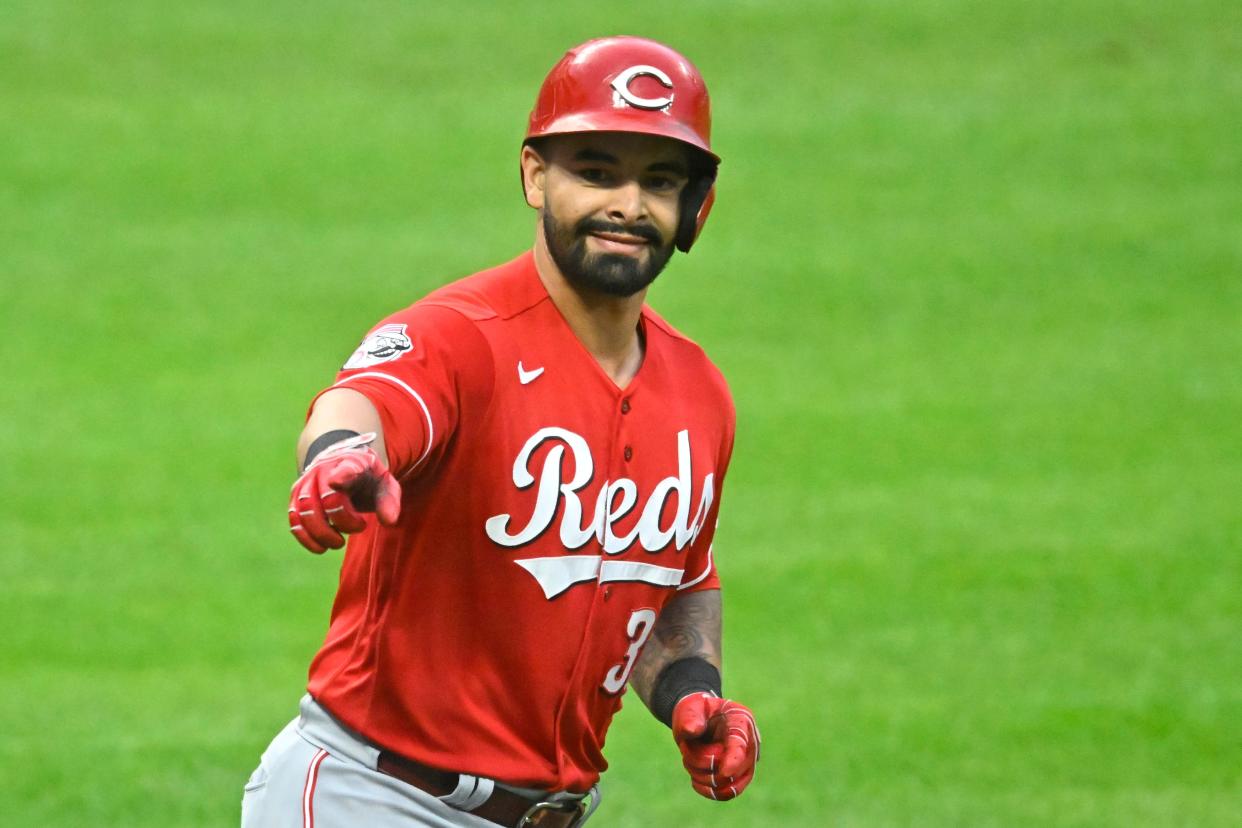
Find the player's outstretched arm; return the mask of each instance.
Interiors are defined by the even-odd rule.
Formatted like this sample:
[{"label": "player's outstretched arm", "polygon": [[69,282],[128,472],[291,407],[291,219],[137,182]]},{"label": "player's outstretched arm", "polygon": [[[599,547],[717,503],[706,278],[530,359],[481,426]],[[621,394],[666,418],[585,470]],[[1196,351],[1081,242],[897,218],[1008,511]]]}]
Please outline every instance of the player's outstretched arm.
[{"label": "player's outstretched arm", "polygon": [[298,443],[298,461],[301,474],[293,485],[288,513],[291,533],[304,547],[317,554],[328,548],[340,548],[344,543],[344,534],[360,531],[367,525],[363,513],[375,512],[380,522],[389,525],[396,522],[400,507],[400,486],[387,468],[382,427],[378,412],[365,396],[353,390],[341,388],[328,391],[317,400]]},{"label": "player's outstretched arm", "polygon": [[629,682],[655,716],[670,726],[696,793],[721,802],[739,796],[753,778],[760,747],[760,735],[751,711],[745,706],[722,697],[720,676],[721,656],[721,599],[719,590],[706,590],[677,596],[664,607]]}]

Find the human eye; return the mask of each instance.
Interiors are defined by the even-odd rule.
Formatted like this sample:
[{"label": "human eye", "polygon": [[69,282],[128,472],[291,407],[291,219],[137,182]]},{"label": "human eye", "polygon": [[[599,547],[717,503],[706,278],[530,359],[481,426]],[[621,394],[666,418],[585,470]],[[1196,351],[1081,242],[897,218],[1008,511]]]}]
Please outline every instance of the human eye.
[{"label": "human eye", "polygon": [[579,169],[577,173],[580,178],[590,183],[597,184],[607,183],[609,176],[607,171],[602,168],[596,167],[585,167]]},{"label": "human eye", "polygon": [[662,193],[674,191],[680,188],[682,183],[682,179],[667,175],[654,175],[647,179],[646,185],[649,190]]}]

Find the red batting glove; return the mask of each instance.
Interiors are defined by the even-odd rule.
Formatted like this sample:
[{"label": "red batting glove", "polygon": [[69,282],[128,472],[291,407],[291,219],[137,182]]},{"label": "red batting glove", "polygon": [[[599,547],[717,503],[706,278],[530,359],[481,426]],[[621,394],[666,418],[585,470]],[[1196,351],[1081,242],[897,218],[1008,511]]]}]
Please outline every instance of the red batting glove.
[{"label": "red batting glove", "polygon": [[672,731],[683,757],[683,763],[690,775],[694,790],[705,797],[720,801],[730,800],[740,795],[753,778],[760,751],[760,735],[752,712],[745,706],[733,701],[716,697],[705,691],[685,696],[675,704],[672,716]]},{"label": "red batting glove", "polygon": [[339,548],[345,544],[343,534],[361,531],[367,523],[362,513],[375,512],[382,525],[394,525],[400,512],[400,486],[370,445],[376,435],[368,434],[349,438],[332,445],[316,456],[311,464],[293,484],[289,512],[290,529],[297,540],[312,553],[320,554],[327,548]]}]

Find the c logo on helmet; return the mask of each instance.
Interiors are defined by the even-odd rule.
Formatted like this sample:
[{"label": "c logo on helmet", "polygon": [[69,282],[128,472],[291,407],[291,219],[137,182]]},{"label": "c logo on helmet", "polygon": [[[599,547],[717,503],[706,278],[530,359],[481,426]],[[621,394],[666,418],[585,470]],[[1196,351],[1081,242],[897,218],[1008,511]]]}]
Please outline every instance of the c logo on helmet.
[{"label": "c logo on helmet", "polygon": [[667,97],[654,98],[643,98],[634,94],[629,88],[634,79],[641,76],[653,77],[669,90],[673,89],[673,84],[668,75],[658,68],[648,65],[635,65],[624,70],[610,83],[614,93],[615,106],[621,106],[622,102],[636,108],[647,110],[663,110],[671,106],[674,96],[671,92]]}]

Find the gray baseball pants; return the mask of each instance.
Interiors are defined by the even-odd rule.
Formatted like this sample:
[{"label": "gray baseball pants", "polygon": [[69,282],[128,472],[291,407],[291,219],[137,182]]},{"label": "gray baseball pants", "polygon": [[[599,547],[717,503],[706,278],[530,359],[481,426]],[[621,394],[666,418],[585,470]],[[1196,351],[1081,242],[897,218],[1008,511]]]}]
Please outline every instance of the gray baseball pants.
[{"label": "gray baseball pants", "polygon": [[380,751],[344,728],[308,695],[301,700],[299,717],[290,722],[270,744],[243,790],[241,828],[410,828],[418,825],[433,828],[497,828],[492,823],[453,805],[469,806],[478,782],[490,789],[489,781],[466,776],[456,793],[439,798],[375,769]]}]

